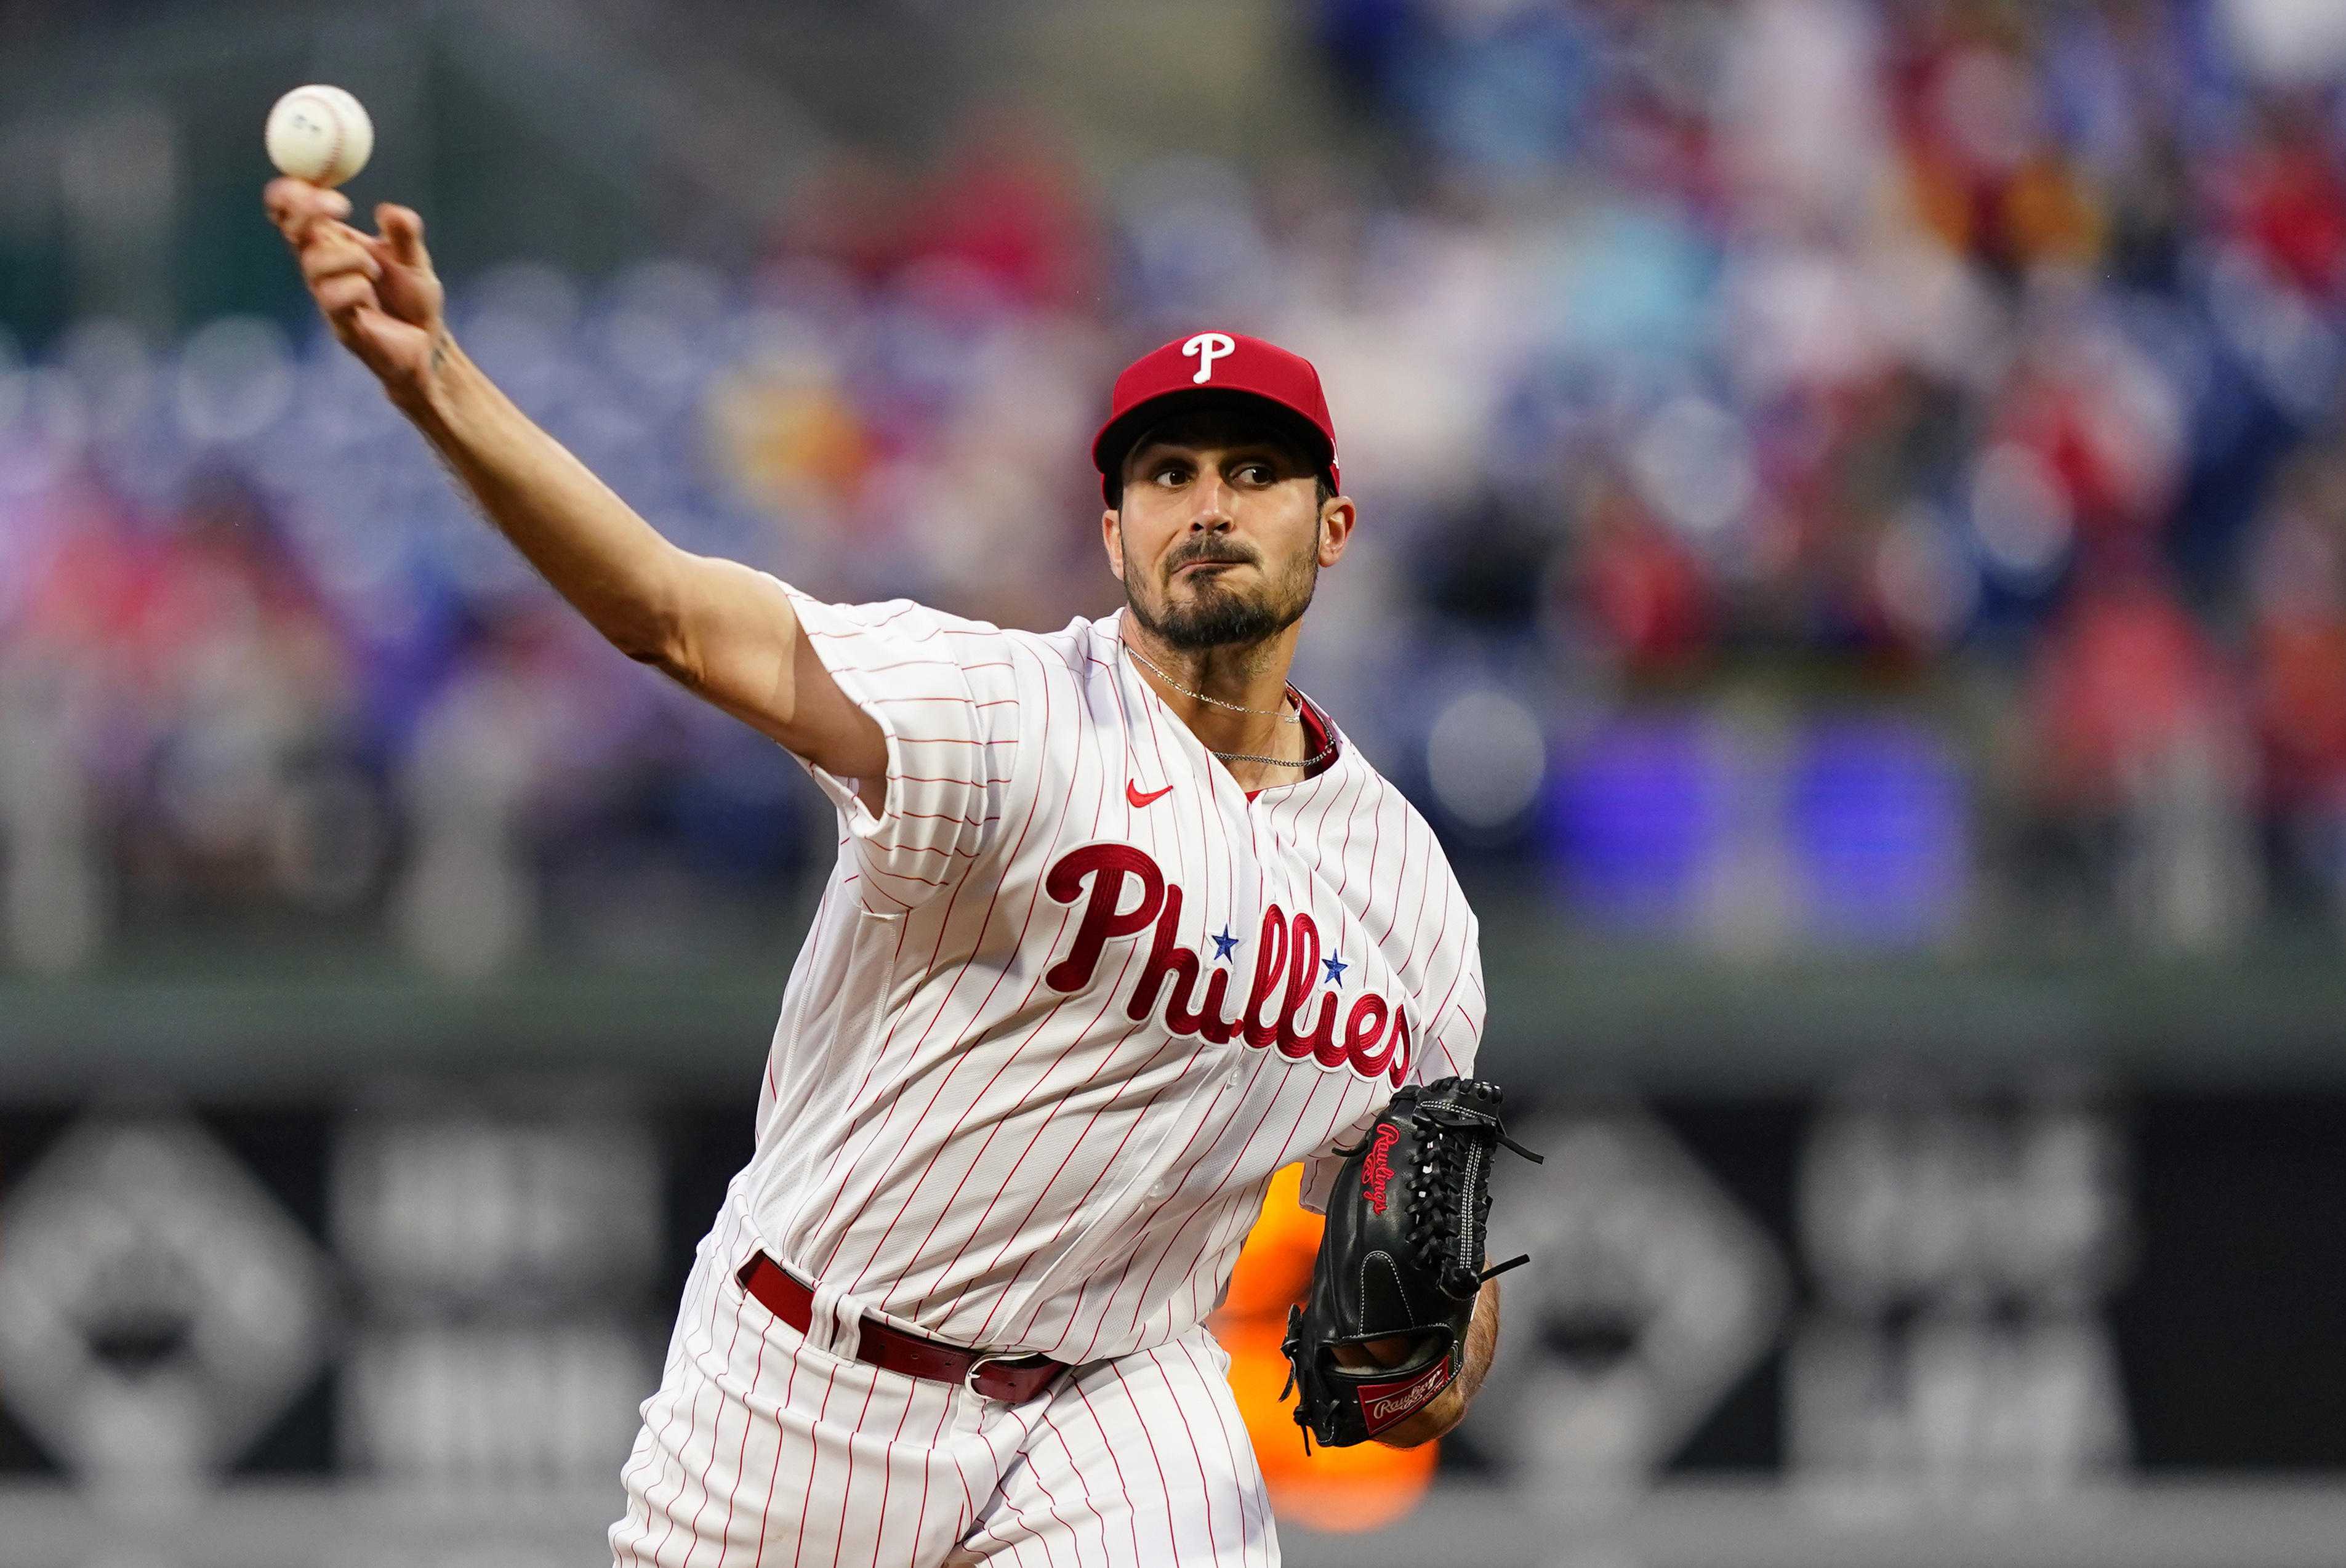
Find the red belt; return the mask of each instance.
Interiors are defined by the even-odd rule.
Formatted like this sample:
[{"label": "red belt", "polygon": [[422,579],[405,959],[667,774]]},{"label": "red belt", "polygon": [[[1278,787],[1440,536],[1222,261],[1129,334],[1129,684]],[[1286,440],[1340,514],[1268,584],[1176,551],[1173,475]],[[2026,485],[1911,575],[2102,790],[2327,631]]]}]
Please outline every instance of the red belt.
[{"label": "red belt", "polygon": [[[997,1353],[964,1349],[913,1335],[867,1317],[862,1320],[855,1359],[887,1370],[966,1386],[984,1397],[1019,1404],[1036,1397],[1067,1365],[1037,1354],[1008,1359]],[[736,1278],[746,1290],[786,1323],[804,1335],[812,1318],[813,1290],[760,1251],[740,1268]]]}]

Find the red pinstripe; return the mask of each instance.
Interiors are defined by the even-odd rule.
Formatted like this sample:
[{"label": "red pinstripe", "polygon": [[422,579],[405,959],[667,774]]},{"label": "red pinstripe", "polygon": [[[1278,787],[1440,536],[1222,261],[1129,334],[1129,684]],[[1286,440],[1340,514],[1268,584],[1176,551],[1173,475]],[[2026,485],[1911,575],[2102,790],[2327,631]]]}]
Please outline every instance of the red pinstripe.
[{"label": "red pinstripe", "polygon": [[[949,1205],[952,1196],[958,1196],[961,1188],[975,1172],[994,1137],[1003,1124],[997,1121],[994,1127],[987,1133],[986,1138],[970,1162],[969,1166],[947,1200]],[[1073,1156],[1076,1148],[1080,1142],[1079,1138],[1070,1140],[1068,1151],[1062,1158],[1060,1166],[1036,1190],[1035,1200],[1029,1206],[1028,1216],[1031,1218],[1043,1196],[1048,1193],[1058,1175]],[[1036,1025],[1018,1045],[1014,1048],[987,1086],[991,1087],[993,1082],[998,1082],[1000,1078],[1016,1060],[1018,1055],[1029,1043],[1040,1033],[1044,1024],[1042,1021]],[[984,1220],[990,1217],[994,1206],[1008,1189],[1009,1184],[1006,1178],[1003,1185],[988,1201],[985,1210],[980,1214],[974,1225],[971,1227],[973,1235],[984,1227]],[[1062,1234],[1068,1218],[1075,1213],[1079,1212],[1089,1196],[1091,1189],[1087,1188],[1082,1198],[1068,1206],[1068,1216],[1063,1218],[1059,1227],[1055,1229],[1050,1239],[1055,1241],[1058,1235]],[[1067,1051],[1062,1052],[1059,1057],[1043,1069],[1036,1081],[1035,1092],[1039,1090],[1052,1070],[1072,1054],[1074,1048],[1071,1044]],[[1027,1154],[1031,1153],[1041,1135],[1039,1131],[1013,1163],[1009,1176],[1015,1176],[1019,1166],[1023,1164]],[[923,1237],[923,1247],[933,1237],[936,1229],[943,1220],[945,1210],[941,1206],[936,1218],[932,1221],[930,1232]],[[954,1256],[939,1268],[940,1274],[950,1269],[953,1263],[958,1261],[967,1245],[966,1238],[961,1247],[957,1248]],[[1115,1004],[1112,994],[1091,1021],[1091,1026],[1096,1026],[1100,1016],[1105,1016],[1109,1008]],[[991,1332],[992,1311],[989,1311],[987,1319],[975,1331],[981,1336]],[[1117,1152],[1121,1152],[1124,1143],[1128,1142],[1132,1133],[1139,1124],[1136,1116],[1132,1127],[1128,1127],[1124,1138],[1119,1141]],[[1136,1027],[1125,1031],[1119,1038],[1128,1038],[1141,1031]],[[1103,1162],[1103,1169],[1111,1168],[1114,1163],[1112,1156],[1109,1160]],[[1124,966],[1128,968],[1134,958],[1128,953]],[[1096,1114],[1093,1116],[1091,1125],[1096,1124],[1098,1118]],[[973,1112],[978,1103],[974,1101],[971,1108]],[[1153,1104],[1158,1096],[1152,1095],[1149,1103]],[[916,1254],[922,1248],[915,1247]],[[969,1113],[964,1112],[964,1120]],[[958,1131],[960,1123],[954,1128]],[[1035,1091],[1030,1091],[1031,1098]]]},{"label": "red pinstripe", "polygon": [[[766,1342],[765,1336],[760,1335],[758,1354],[749,1387],[742,1397],[744,1410],[741,1437],[737,1451],[734,1470],[738,1473],[747,1460],[752,1423],[748,1413],[764,1372]],[[725,1523],[719,1528],[719,1541],[729,1541],[739,1492],[728,1488]],[[692,1554],[698,1548],[698,1542],[688,1552],[685,1568],[689,1568]],[[707,1503],[705,1475],[703,1508]]]},{"label": "red pinstripe", "polygon": [[[944,995],[916,1045],[925,1045],[938,1020],[951,1003],[952,997],[966,970],[963,969],[955,972],[949,983]],[[998,879],[988,901],[981,929],[991,921],[993,911],[998,904],[1005,882]],[[1040,891],[1039,885],[1030,888],[1026,924],[1022,924],[1020,942],[1023,947],[1025,932],[1031,923]],[[1022,849],[1037,819],[1032,815],[1021,828],[1018,842],[1012,851],[1014,859],[1018,849]],[[932,952],[930,967],[933,971],[937,953],[942,951],[946,927],[941,921],[937,936],[937,945]],[[889,1115],[874,1125],[872,1137],[876,1139],[893,1115],[894,1101],[891,1096]],[[1045,717],[1047,735],[1050,717],[1049,693],[1047,686],[1045,689]],[[840,1194],[834,1191],[831,1209],[827,1210],[823,1219],[827,1225],[832,1217]],[[994,990],[998,990],[1002,981],[998,976],[994,987],[990,988],[985,1000],[990,1002]],[[868,1064],[865,1081],[868,1084],[871,1067]],[[892,1022],[890,1037],[892,1042],[893,1025]],[[868,1139],[864,1146],[867,1150],[872,1145]],[[946,913],[950,915],[951,904],[949,901]],[[873,1065],[879,1058],[875,1054]]]},{"label": "red pinstripe", "polygon": [[[1141,1113],[1129,1118],[1129,1125],[1107,1160],[1101,1162],[1100,1172],[1076,1200],[1069,1204],[1058,1225],[1053,1229],[1045,1245],[1054,1244],[1064,1235],[1066,1227],[1086,1206],[1107,1173],[1115,1167],[1116,1156],[1119,1156],[1143,1125],[1143,1115],[1163,1095],[1161,1090],[1140,1107]],[[994,1314],[1000,1310],[1003,1302],[998,1297],[994,1306],[989,1308],[977,1331],[982,1336],[991,1332],[990,1327]],[[1070,1142],[1069,1155],[1062,1162],[1062,1169],[1080,1141],[1079,1137]],[[1030,1218],[1039,1206],[1041,1194],[1037,1194],[1035,1203],[1031,1205],[1028,1212]],[[1098,1118],[1096,1115],[1092,1120],[1096,1124]],[[1047,1183],[1043,1191],[1048,1192]]]},{"label": "red pinstripe", "polygon": [[[1234,1433],[1229,1423],[1230,1408],[1218,1403],[1212,1406],[1216,1419],[1216,1427],[1230,1474],[1245,1474],[1256,1465],[1250,1442],[1242,1431]],[[1258,1496],[1254,1497],[1257,1507],[1251,1522],[1254,1529],[1250,1531],[1247,1506],[1252,1488],[1240,1492],[1240,1531],[1242,1540],[1258,1531],[1267,1531],[1270,1521],[1260,1506],[1262,1500]],[[1201,1375],[1219,1376],[1219,1372]]]},{"label": "red pinstripe", "polygon": [[[811,1463],[808,1466],[808,1482],[798,1511],[799,1530],[793,1553],[793,1564],[804,1563],[805,1531],[809,1506],[811,1500],[817,1467]],[[814,1418],[815,1422],[819,1425],[828,1419],[830,1398],[837,1384],[837,1368],[826,1369],[824,1390]]]},{"label": "red pinstripe", "polygon": [[[1137,1329],[1141,1309],[1140,1303],[1145,1301],[1157,1276],[1172,1255],[1169,1244],[1170,1240],[1178,1237],[1180,1232],[1177,1229],[1166,1247],[1160,1248],[1157,1260],[1143,1281],[1127,1330]],[[1200,1115],[1193,1127],[1189,1140],[1186,1141],[1179,1154],[1185,1156],[1195,1145],[1198,1138],[1210,1124],[1212,1111],[1219,1105],[1229,1091],[1229,1085],[1226,1081],[1218,1091],[1214,1100],[1209,1104],[1205,1114]],[[1152,1219],[1173,1203],[1174,1196],[1181,1193],[1181,1186],[1177,1183],[1174,1193],[1149,1213]],[[1186,1172],[1190,1168],[1177,1156],[1174,1166],[1168,1168],[1168,1176],[1173,1168]],[[1182,1228],[1186,1228],[1188,1222],[1185,1220]],[[1096,1343],[1096,1333],[1093,1344]]]},{"label": "red pinstripe", "polygon": [[[667,1525],[660,1541],[654,1545],[653,1554],[657,1556],[673,1532],[675,1522],[674,1512],[664,1511]],[[738,1344],[742,1317],[741,1308],[738,1304],[735,1310],[733,1338],[729,1343],[727,1355],[729,1360],[733,1347]],[[699,1405],[697,1397],[688,1424],[688,1430],[697,1430],[700,1424],[698,1415]],[[682,1461],[679,1456],[679,1473],[675,1502],[681,1502],[685,1490],[681,1475]],[[709,1465],[703,1465],[699,1483],[704,1488],[704,1507]],[[718,1408],[720,1418],[723,1408],[721,1391],[712,1385],[709,1391],[718,1395]],[[715,1294],[712,1300],[711,1325],[713,1330],[715,1314],[714,1303],[722,1299],[721,1294]],[[711,1464],[715,1451],[715,1434],[711,1435]],[[646,1493],[648,1501],[652,1494],[653,1488],[648,1485]],[[699,1515],[697,1510],[695,1517],[696,1527]]]},{"label": "red pinstripe", "polygon": [[[1107,998],[1100,1011],[1054,1063],[1045,1068],[1029,1096],[1038,1094],[1053,1069],[1073,1054],[1076,1044],[1081,1044],[1097,1025],[1098,1021],[1114,1004],[1115,996],[1121,986],[1124,975],[1137,960],[1138,949],[1137,943],[1127,951],[1116,982],[1101,989]],[[1043,1135],[1039,1129],[1026,1146],[1013,1162],[1004,1182],[988,1201],[985,1208],[969,1228],[969,1237],[973,1237],[982,1230],[1003,1196],[1009,1190],[1011,1182]],[[1068,1141],[1068,1146],[1051,1176],[1035,1188],[1035,1198],[1030,1202],[1025,1218],[1031,1220],[1043,1201],[1056,1185],[1059,1176],[1073,1158],[1081,1141],[1081,1135]],[[1059,1226],[1055,1227],[1045,1246],[1055,1244],[1074,1215],[1082,1212],[1099,1183],[1096,1178],[1076,1200],[1066,1206],[1066,1211]],[[1103,805],[1096,805],[1091,832],[1096,836],[1100,819],[1106,809],[1114,809],[1114,798],[1106,796],[1108,787],[1105,772],[1101,788],[1105,799]],[[990,1131],[963,1178],[963,1183],[966,1184],[969,1175],[974,1174],[1001,1125],[997,1123],[995,1128]],[[998,1299],[974,1331],[982,1337],[992,1333],[994,1316],[1002,1303]],[[954,1264],[958,1262],[966,1250],[968,1240],[966,1237],[963,1243],[937,1271],[942,1275],[950,1271]],[[1125,1135],[1118,1142],[1117,1153],[1120,1153],[1142,1123],[1139,1115],[1132,1117]],[[1035,1030],[1011,1053],[1001,1071],[1005,1072],[1043,1025],[1038,1023]],[[936,1228],[943,1222],[944,1213],[942,1207],[936,1219],[933,1221],[929,1236],[923,1237],[923,1248],[933,1236]],[[1098,1163],[1102,1172],[1114,1168],[1115,1160],[1113,1156]],[[1120,693],[1111,690],[1121,714],[1124,707]],[[1130,1029],[1118,1035],[1119,1040],[1131,1038],[1139,1030]],[[1007,1241],[996,1248],[995,1260],[999,1259],[1001,1253],[1008,1245]],[[1086,1128],[1096,1124],[1098,1117],[1096,1113]],[[1151,1096],[1148,1104],[1152,1105],[1162,1094]],[[1001,1072],[996,1073],[996,1081],[1000,1077]],[[958,1196],[958,1185],[954,1196]]]},{"label": "red pinstripe", "polygon": [[[765,1547],[770,1532],[761,1526],[770,1513],[773,1495],[778,1485],[782,1460],[789,1448],[788,1444],[776,1442],[774,1461],[770,1469],[764,1505],[760,1509],[761,1528],[760,1532],[759,1545],[751,1568],[761,1568]],[[790,1375],[786,1380],[781,1404],[784,1409],[790,1406],[801,1360],[800,1357],[792,1356]],[[814,1456],[808,1455],[808,1464],[811,1474],[814,1464]]]},{"label": "red pinstripe", "polygon": [[[857,1092],[858,1096],[869,1084],[872,1074],[892,1043],[897,1021],[892,1017],[887,1033],[879,1049],[867,1060]],[[946,921],[941,921],[926,968],[933,972],[944,942]],[[891,972],[901,959],[905,932],[900,932],[896,952],[892,956]],[[963,889],[957,885],[952,897],[948,901],[945,914],[949,921],[953,903],[959,899]],[[958,972],[954,983],[958,983]],[[997,897],[1000,884],[996,883]],[[992,907],[989,901],[989,915]]]},{"label": "red pinstripe", "polygon": [[[1068,1473],[1081,1481],[1083,1467],[1057,1422],[1046,1414],[1040,1424],[1056,1441],[1066,1461]],[[1107,1518],[1087,1492],[1078,1500],[1093,1516],[1094,1529],[1103,1553],[1108,1552]],[[1053,1500],[1056,1518],[1056,1499],[1046,1492],[1046,1496]],[[1072,1535],[1074,1526],[1071,1520],[1069,1525]],[[1040,1490],[1039,1476],[1036,1483]]]},{"label": "red pinstripe", "polygon": [[[1087,1390],[1078,1381],[1073,1391],[1100,1438],[1099,1451],[1106,1454],[1117,1477],[1117,1494],[1128,1498],[1135,1494],[1124,1473],[1115,1443],[1107,1435],[1104,1422],[1093,1406]],[[1139,1559],[1141,1553],[1137,1533],[1136,1511],[1127,1507],[1126,1521],[1133,1541],[1135,1559]],[[1177,1568],[1179,1563],[1178,1542],[1172,1536],[1168,1509],[1168,1541]],[[1169,1496],[1169,1489],[1166,1486],[1161,1465],[1157,1465],[1158,1486],[1158,1496]],[[1155,1461],[1152,1446],[1152,1465]]]},{"label": "red pinstripe", "polygon": [[[927,1243],[933,1239],[938,1226],[942,1224],[945,1210],[954,1198],[958,1197],[972,1176],[975,1174],[992,1143],[994,1136],[998,1135],[1003,1123],[997,1119],[987,1132],[984,1139],[969,1160],[968,1166],[947,1196],[944,1205],[940,1206],[937,1217],[932,1221],[929,1230],[923,1234],[921,1243],[916,1245],[913,1250],[915,1257],[919,1255]],[[998,1082],[1015,1062],[1019,1049],[1040,1034],[1044,1025],[1039,1022],[1035,1029],[1030,1031],[1019,1047],[1014,1047],[984,1087],[989,1088]],[[958,1133],[970,1115],[974,1115],[980,1102],[973,1101],[972,1105],[954,1124],[954,1132]],[[979,1216],[980,1225],[991,1212],[994,1203],[998,1202],[1002,1189],[997,1189],[994,1198],[989,1199],[986,1210]],[[1104,1003],[1092,1021],[1095,1025],[1100,1016],[1105,1016],[1109,1008],[1114,1005],[1113,997]],[[1024,1151],[1018,1159],[1013,1162],[1010,1174],[1015,1176],[1018,1166],[1024,1160]],[[889,1238],[887,1234],[883,1234],[881,1244],[883,1247]],[[1043,1077],[1047,1078],[1051,1066],[1044,1068]],[[958,1250],[953,1258],[947,1260],[947,1266],[959,1257]],[[1138,1032],[1137,1028],[1127,1031],[1127,1034]],[[1026,1152],[1031,1152],[1033,1145],[1031,1140]],[[900,1210],[897,1217],[901,1219],[903,1211]],[[859,1283],[864,1275],[859,1275]],[[1045,1191],[1048,1186],[1048,1183],[1045,1183]],[[917,1184],[913,1193],[917,1196]],[[864,1272],[868,1274],[869,1265]],[[1127,1139],[1131,1135],[1127,1131]],[[895,1222],[892,1221],[892,1230]],[[1056,1062],[1050,1065],[1056,1065]]]},{"label": "red pinstripe", "polygon": [[[1066,1528],[1070,1538],[1070,1549],[1074,1551],[1076,1522],[1063,1512],[1056,1497],[1043,1480],[1040,1465],[1030,1461],[1028,1473],[1035,1488],[1044,1497],[1049,1516]],[[1098,1535],[1102,1548],[1106,1546],[1105,1519],[1086,1496],[1080,1500],[1091,1513],[1095,1531]],[[1059,1440],[1062,1452],[1067,1453],[1072,1468],[1074,1456],[1066,1447],[1064,1436],[1053,1429],[1052,1435]],[[1045,1538],[1046,1562],[1056,1563],[1049,1540]],[[1076,1560],[1079,1568],[1082,1560],[1079,1554]]]},{"label": "red pinstripe", "polygon": [[[843,1553],[847,1520],[854,1501],[854,1471],[858,1450],[852,1443],[847,1446],[847,1472],[842,1483],[839,1522],[832,1554],[834,1560],[840,1559]],[[875,1379],[867,1390],[862,1404],[852,1425],[859,1430],[869,1414],[872,1401],[878,1386]],[[875,1516],[885,1522],[884,1480],[889,1471],[883,1467],[883,1498]],[[910,1408],[908,1404],[899,1414],[896,1431],[901,1432],[904,1418]]]},{"label": "red pinstripe", "polygon": [[[1019,944],[1023,950],[1026,932],[1030,929],[1041,897],[1041,888],[1039,879],[1029,891],[1029,900],[1026,920],[1022,925]],[[958,1060],[953,1068],[940,1080],[937,1089],[931,1096],[929,1106],[933,1107],[961,1064]],[[875,1257],[879,1248],[885,1246],[888,1237],[892,1234],[895,1221],[891,1219],[889,1231],[883,1233],[874,1248]],[[1040,982],[1039,971],[1036,981],[1029,985],[1025,997],[1021,1002],[1031,1001],[1033,993]],[[864,1269],[857,1274],[855,1285],[849,1288],[859,1288],[870,1267],[868,1261]],[[1007,972],[1004,971],[1004,976],[997,977],[994,987],[990,988],[987,1000],[991,1000],[994,990],[998,989]],[[1076,775],[1071,772],[1069,785],[1069,798],[1071,799]],[[1052,841],[1055,847],[1060,840],[1059,831],[1055,830]],[[891,1105],[890,1120],[893,1117],[894,1105]],[[1064,809],[1059,820],[1064,826]]]},{"label": "red pinstripe", "polygon": [[[913,1515],[916,1521],[926,1518],[931,1466],[924,1463],[922,1469],[922,1490]],[[883,1483],[877,1516],[884,1522],[888,1516],[888,1497],[894,1475],[894,1466],[889,1466],[883,1471]],[[957,1475],[961,1475],[965,1506],[961,1517],[964,1519],[974,1512],[974,1500],[970,1497],[970,1488],[956,1454],[954,1461]],[[933,1448],[942,1436],[951,1416],[951,1406],[941,1407],[935,1426],[928,1441]],[[905,1423],[911,1415],[912,1406],[908,1401],[900,1415],[892,1441],[901,1441]],[[914,1531],[914,1552],[918,1552],[919,1535],[917,1525]],[[956,1530],[956,1538],[964,1532]]]},{"label": "red pinstripe", "polygon": [[[1168,1400],[1179,1418],[1188,1441],[1188,1451],[1198,1471],[1200,1492],[1205,1501],[1205,1519],[1209,1549],[1218,1552],[1219,1535],[1213,1522],[1213,1491],[1207,1478],[1200,1451],[1185,1410],[1157,1349],[1143,1351],[1166,1386]],[[1152,1434],[1148,1439],[1152,1460],[1158,1458]],[[1143,1435],[1149,1435],[1148,1423],[1142,1423]],[[1159,1461],[1160,1479],[1162,1475],[1162,1464]]]}]

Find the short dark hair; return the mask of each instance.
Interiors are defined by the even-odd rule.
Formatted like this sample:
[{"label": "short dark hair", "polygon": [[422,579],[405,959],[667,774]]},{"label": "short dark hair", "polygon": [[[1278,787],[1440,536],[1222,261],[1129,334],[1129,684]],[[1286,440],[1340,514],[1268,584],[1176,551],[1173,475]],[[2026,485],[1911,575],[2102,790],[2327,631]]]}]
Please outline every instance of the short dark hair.
[{"label": "short dark hair", "polygon": [[1261,443],[1275,446],[1300,466],[1315,473],[1316,506],[1323,506],[1338,494],[1327,467],[1316,458],[1314,446],[1278,416],[1257,406],[1260,401],[1250,398],[1243,402],[1210,402],[1187,408],[1144,429],[1118,457],[1107,480],[1110,504],[1120,511],[1124,484],[1124,471],[1132,455],[1153,443],[1242,445]]}]

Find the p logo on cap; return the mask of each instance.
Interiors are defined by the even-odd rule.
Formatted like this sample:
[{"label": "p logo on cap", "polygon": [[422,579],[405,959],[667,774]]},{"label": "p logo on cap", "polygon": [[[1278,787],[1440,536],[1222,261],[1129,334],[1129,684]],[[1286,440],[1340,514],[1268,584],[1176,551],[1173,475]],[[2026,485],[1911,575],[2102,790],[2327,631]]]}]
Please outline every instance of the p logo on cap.
[{"label": "p logo on cap", "polygon": [[1202,384],[1210,382],[1214,359],[1233,353],[1236,346],[1232,339],[1224,333],[1209,331],[1198,334],[1188,341],[1182,347],[1183,357],[1196,356],[1199,361],[1199,367],[1192,378],[1193,382]]}]

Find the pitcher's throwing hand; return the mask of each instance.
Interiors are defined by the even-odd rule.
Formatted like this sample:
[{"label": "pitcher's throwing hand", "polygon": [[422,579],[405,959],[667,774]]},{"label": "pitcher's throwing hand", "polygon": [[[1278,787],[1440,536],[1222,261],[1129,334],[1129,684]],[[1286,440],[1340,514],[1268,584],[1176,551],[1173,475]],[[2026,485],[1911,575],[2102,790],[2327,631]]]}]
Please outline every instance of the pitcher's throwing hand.
[{"label": "pitcher's throwing hand", "polygon": [[409,208],[380,203],[374,212],[379,233],[371,236],[347,223],[352,203],[338,191],[286,177],[270,182],[264,194],[268,215],[293,249],[305,282],[338,338],[374,372],[403,408],[420,396],[437,345],[444,342],[444,291],[424,246],[422,219]]}]

